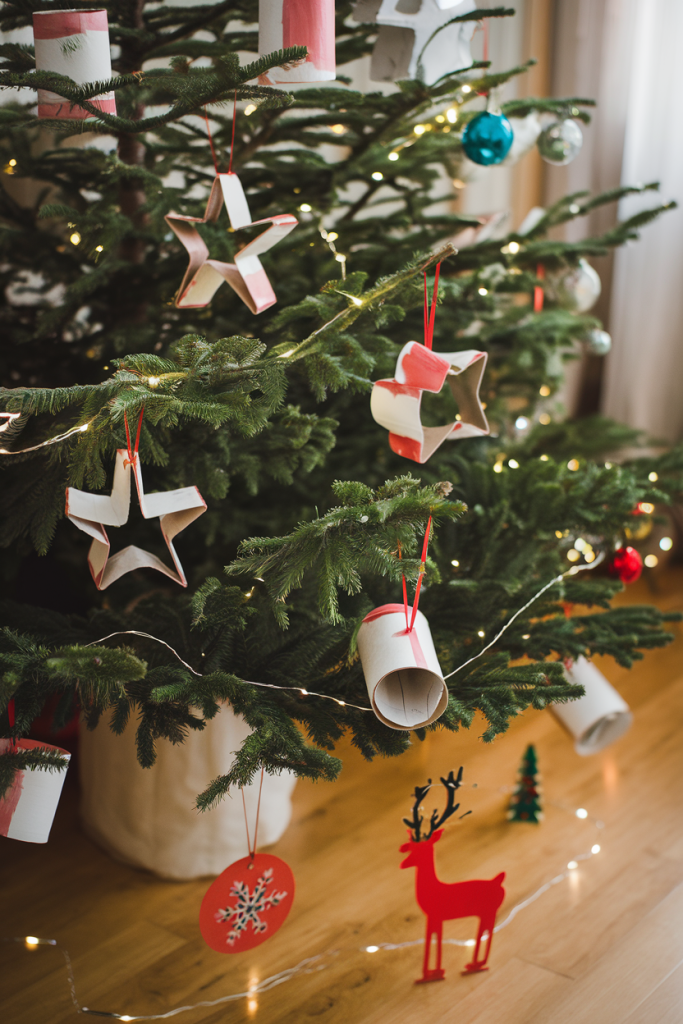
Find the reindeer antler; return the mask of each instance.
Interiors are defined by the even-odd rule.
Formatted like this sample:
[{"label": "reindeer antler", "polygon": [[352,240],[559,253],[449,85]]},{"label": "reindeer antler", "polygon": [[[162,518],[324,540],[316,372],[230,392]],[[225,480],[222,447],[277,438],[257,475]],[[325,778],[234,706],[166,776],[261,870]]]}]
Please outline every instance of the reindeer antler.
[{"label": "reindeer antler", "polygon": [[423,787],[416,786],[414,791],[415,799],[412,811],[412,820],[404,817],[403,821],[413,833],[415,842],[419,842],[421,838],[420,830],[423,818],[419,813],[419,809],[421,804],[424,800],[431,786],[431,779],[428,779],[428,784]]},{"label": "reindeer antler", "polygon": [[463,767],[461,766],[459,770],[457,778],[454,778],[454,774],[452,770],[446,780],[441,776],[440,782],[446,787],[447,793],[447,803],[446,808],[439,818],[438,810],[433,810],[430,820],[430,830],[428,834],[425,838],[429,839],[445,822],[450,817],[459,809],[460,805],[454,803],[456,790],[462,785]]}]

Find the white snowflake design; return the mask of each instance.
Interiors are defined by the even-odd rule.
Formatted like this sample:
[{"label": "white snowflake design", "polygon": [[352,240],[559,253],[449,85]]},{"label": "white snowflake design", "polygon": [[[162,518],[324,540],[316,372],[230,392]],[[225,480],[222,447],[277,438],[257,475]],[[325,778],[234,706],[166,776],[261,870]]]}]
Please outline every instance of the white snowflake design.
[{"label": "white snowflake design", "polygon": [[233,907],[229,906],[216,912],[215,919],[220,923],[231,921],[232,927],[226,939],[227,944],[233,946],[250,922],[254,933],[263,933],[267,928],[267,922],[262,920],[259,915],[278,905],[287,895],[287,891],[266,893],[267,889],[272,880],[273,869],[268,867],[257,881],[252,894],[247,884],[242,881],[234,881],[229,894],[237,897],[237,905]]}]

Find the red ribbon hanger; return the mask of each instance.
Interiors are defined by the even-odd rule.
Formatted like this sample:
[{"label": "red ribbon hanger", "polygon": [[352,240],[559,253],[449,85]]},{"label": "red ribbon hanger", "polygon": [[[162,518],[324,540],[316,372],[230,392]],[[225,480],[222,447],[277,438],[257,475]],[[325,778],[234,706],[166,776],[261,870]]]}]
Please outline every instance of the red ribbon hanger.
[{"label": "red ribbon hanger", "polygon": [[144,412],[144,404],[140,411],[134,449],[131,449],[131,438],[126,411],[124,414],[124,421],[126,433],[127,443],[128,459],[124,461],[124,467],[130,464],[134,464],[138,452],[141,429]]},{"label": "red ribbon hanger", "polygon": [[[412,615],[409,622],[408,609],[407,586],[405,577],[402,573],[402,582],[404,605],[406,624],[406,632],[409,633],[413,630],[418,609],[419,599],[423,576],[426,570],[426,559],[432,520],[432,516],[430,515],[425,533],[421,557],[421,564],[415,594],[412,611]],[[401,546],[399,541],[398,548],[399,559],[402,558]]]},{"label": "red ribbon hanger", "polygon": [[436,265],[434,285],[432,294],[431,309],[430,309],[428,300],[427,277],[426,270],[424,273],[424,341],[425,347],[431,350],[432,348],[437,298],[438,300],[438,286],[441,262]]}]

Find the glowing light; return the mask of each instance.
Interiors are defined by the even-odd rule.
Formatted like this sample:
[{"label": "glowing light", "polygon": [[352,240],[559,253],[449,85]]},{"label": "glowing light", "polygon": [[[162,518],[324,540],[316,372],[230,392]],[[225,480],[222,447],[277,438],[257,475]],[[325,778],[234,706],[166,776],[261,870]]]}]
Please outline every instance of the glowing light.
[{"label": "glowing light", "polygon": [[480,287],[478,290],[478,294],[482,296],[484,296],[488,294],[488,290],[484,287]]},{"label": "glowing light", "polygon": [[426,128],[423,124],[415,125],[413,130],[415,134],[419,136],[425,133]]},{"label": "glowing light", "polygon": [[577,861],[573,860],[569,862],[568,861],[567,867],[569,870],[573,870],[579,867]]},{"label": "glowing light", "polygon": [[557,530],[555,531],[555,535],[558,539],[562,539],[564,535],[562,531]]},{"label": "glowing light", "polygon": [[337,703],[341,706],[345,706],[345,704],[346,702],[342,700],[336,700]]},{"label": "glowing light", "polygon": [[352,301],[355,305],[359,307],[363,304],[361,299],[352,296]]},{"label": "glowing light", "polygon": [[539,417],[539,422],[543,425],[548,425],[551,421],[551,416],[547,413],[542,413]]},{"label": "glowing light", "polygon": [[539,457],[541,461],[548,461],[549,459],[549,457],[545,454],[543,454]]},{"label": "glowing light", "polygon": [[383,179],[383,173],[379,171],[374,171],[371,176],[373,180],[378,181],[384,180]]},{"label": "glowing light", "polygon": [[567,464],[567,468],[571,471],[578,471],[580,463],[575,459],[571,459]]},{"label": "glowing light", "polygon": [[81,235],[77,232],[73,232],[70,236],[70,242],[74,245],[78,245],[81,241]]},{"label": "glowing light", "polygon": [[519,416],[515,422],[516,429],[522,430],[527,429],[529,425],[529,420],[523,416]]},{"label": "glowing light", "polygon": [[613,466],[611,462],[607,462],[604,464],[606,469],[610,469],[614,467]]},{"label": "glowing light", "polygon": [[26,936],[25,941],[26,945],[30,947],[36,947],[39,943],[39,939],[34,936]]},{"label": "glowing light", "polygon": [[300,205],[299,210],[302,212],[311,212],[312,208],[310,204],[306,203],[304,203]]},{"label": "glowing light", "polygon": [[660,549],[664,551],[668,551],[672,549],[673,545],[673,539],[667,536],[660,539],[659,544]]},{"label": "glowing light", "polygon": [[548,397],[551,393],[551,388],[547,385],[542,385],[539,390],[539,394],[543,397]]},{"label": "glowing light", "polygon": [[527,640],[530,639],[531,634],[525,634],[521,636],[523,640]]},{"label": "glowing light", "polygon": [[103,251],[103,247],[102,245],[98,245],[95,251],[97,252],[101,252]]},{"label": "glowing light", "polygon": [[244,111],[245,116],[249,116],[256,111],[257,107],[255,104],[251,103],[247,105]]},{"label": "glowing light", "polygon": [[580,208],[577,204],[573,203],[568,208],[569,212],[575,215],[579,213],[580,212]]},{"label": "glowing light", "polygon": [[461,180],[456,178],[457,179],[452,179],[452,183],[453,185],[456,189],[460,189],[465,188],[466,184],[466,183]]},{"label": "glowing light", "polygon": [[591,852],[594,856],[600,852],[601,848],[599,844],[594,844],[591,848]]},{"label": "glowing light", "polygon": [[131,1016],[127,1015],[121,1015],[119,1019],[123,1021],[131,1021],[135,1019]]},{"label": "glowing light", "polygon": [[649,473],[648,478],[649,482],[656,482],[658,479],[658,474],[654,471]]},{"label": "glowing light", "polygon": [[477,634],[478,636],[482,638],[485,636],[485,632],[483,630],[479,630]]},{"label": "glowing light", "polygon": [[519,463],[514,459],[510,459],[508,462],[508,466],[512,469],[520,468],[519,467]]},{"label": "glowing light", "polygon": [[595,554],[592,550],[588,550],[584,552],[584,558],[587,563],[592,563],[596,558]]},{"label": "glowing light", "polygon": [[579,560],[580,554],[575,548],[571,548],[567,553],[567,557],[570,562],[575,562]]},{"label": "glowing light", "polygon": [[78,429],[80,432],[84,432],[88,430],[89,424],[85,424],[81,425]]},{"label": "glowing light", "polygon": [[375,945],[371,945],[371,946],[366,947],[366,952],[371,953],[373,953],[379,951],[379,947]]},{"label": "glowing light", "polygon": [[507,245],[508,251],[512,254],[517,254],[520,249],[520,245],[517,241],[512,241]]},{"label": "glowing light", "polygon": [[329,242],[333,242],[337,240],[339,236],[336,232],[332,231],[327,234],[327,241]]},{"label": "glowing light", "polygon": [[583,552],[587,546],[587,542],[583,538],[579,538],[575,541],[574,546],[578,551]]},{"label": "glowing light", "polygon": [[15,167],[17,164],[17,160],[13,158],[9,160],[8,163],[10,167]]},{"label": "glowing light", "polygon": [[336,253],[335,256],[335,260],[341,263],[345,263],[346,261],[346,255],[340,253]]},{"label": "glowing light", "polygon": [[160,378],[152,376],[148,378],[148,385],[152,388],[157,388],[160,383]]},{"label": "glowing light", "polygon": [[399,158],[399,153],[397,152],[392,152],[388,154],[388,159],[391,161],[397,161]]},{"label": "glowing light", "polygon": [[466,940],[465,945],[474,947],[476,943],[474,939],[469,939],[471,940]]},{"label": "glowing light", "polygon": [[436,115],[435,120],[439,123],[444,123],[446,119],[445,119],[444,115],[438,114],[440,115]]},{"label": "glowing light", "polygon": [[344,134],[347,130],[345,125],[341,124],[337,124],[330,126],[332,131],[336,134]]},{"label": "glowing light", "polygon": [[578,818],[583,819],[588,818],[588,811],[584,808],[578,808],[575,813]]},{"label": "glowing light", "polygon": [[456,568],[459,567],[460,564],[458,560],[457,559],[453,559],[451,562],[451,565]]},{"label": "glowing light", "polygon": [[293,348],[278,356],[281,358],[286,358],[293,354],[293,352],[296,350]]},{"label": "glowing light", "polygon": [[306,689],[302,688],[301,687],[300,691],[302,695],[308,695],[308,691]]},{"label": "glowing light", "polygon": [[461,91],[466,94],[470,93],[472,91],[472,87],[467,84],[466,84],[461,87]]},{"label": "glowing light", "polygon": [[655,508],[654,504],[647,502],[639,502],[637,506],[638,512],[645,514],[651,514],[654,512]]},{"label": "glowing light", "polygon": [[498,462],[494,465],[493,470],[494,472],[498,473],[502,472],[503,466],[501,462]]},{"label": "glowing light", "polygon": [[652,568],[656,566],[659,561],[658,557],[654,554],[649,554],[645,557],[644,562],[645,566]]}]

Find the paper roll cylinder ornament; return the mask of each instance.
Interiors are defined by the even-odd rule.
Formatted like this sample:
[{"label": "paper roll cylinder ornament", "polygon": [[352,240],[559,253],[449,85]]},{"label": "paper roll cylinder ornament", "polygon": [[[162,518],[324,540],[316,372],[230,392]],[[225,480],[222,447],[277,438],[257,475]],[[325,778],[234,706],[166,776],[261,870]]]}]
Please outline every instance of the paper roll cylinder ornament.
[{"label": "paper roll cylinder ornament", "polygon": [[435,650],[427,620],[421,612],[417,612],[412,630],[405,627],[412,614],[412,609],[401,604],[388,604],[376,608],[365,617],[359,631],[357,641],[359,654],[371,703],[377,717],[386,725],[393,729],[410,730],[425,726],[437,720],[445,710],[448,702],[448,692]]},{"label": "paper roll cylinder ornament", "polygon": [[273,68],[258,79],[263,84],[284,84],[314,82],[334,80],[336,76],[335,37],[335,0],[259,0],[259,55],[264,56],[293,46],[306,46],[308,54],[305,60],[294,64]]},{"label": "paper roll cylinder ornament", "polygon": [[[103,9],[87,10],[67,10],[33,12],[36,70],[55,73],[68,77],[80,85],[106,81],[112,77],[107,11]],[[49,90],[38,89],[38,116],[42,118],[85,119],[97,116]],[[90,102],[101,111],[116,115],[115,93],[110,92],[93,98]]]},{"label": "paper roll cylinder ornament", "polygon": [[[395,378],[380,380],[374,383],[371,395],[371,411],[375,421],[388,429],[390,446],[397,454],[423,464],[446,440],[456,440],[488,435],[489,427],[479,396],[479,389],[487,358],[484,352],[469,350],[453,353],[437,353],[418,342],[412,341],[406,344],[399,354]],[[459,410],[457,419],[443,426],[435,427],[423,427],[421,420],[421,400],[424,391],[438,393],[447,381]]]},{"label": "paper roll cylinder ornament", "polygon": [[[136,452],[131,454],[125,449],[119,449],[117,454],[111,495],[93,494],[69,487],[66,494],[66,516],[81,530],[93,538],[88,557],[90,570],[99,591],[105,589],[126,573],[141,568],[154,568],[184,587],[188,584],[172,539],[206,511],[206,504],[197,488],[193,486],[145,495],[139,458]],[[105,526],[122,526],[128,521],[130,502],[131,469],[134,474],[141,512],[145,519],[159,518],[162,534],[176,569],[169,568],[155,555],[136,546],[128,546],[109,558],[110,544]]]},{"label": "paper roll cylinder ornament", "polygon": [[372,81],[392,81],[417,78],[420,72],[426,84],[431,85],[444,75],[470,67],[472,63],[470,42],[475,29],[475,22],[458,22],[448,25],[452,19],[475,10],[476,4],[470,0],[400,0],[361,0],[354,7],[353,17],[360,22],[375,22],[380,26],[372,56],[370,76]]},{"label": "paper roll cylinder ornament", "polygon": [[566,703],[549,705],[553,714],[574,738],[576,752],[584,756],[596,753],[610,745],[626,733],[632,724],[633,716],[627,704],[594,664],[584,657],[580,657],[573,663],[565,664],[565,674],[569,682],[583,686],[586,692],[583,697]]},{"label": "paper roll cylinder ornament", "polygon": [[[0,802],[0,835],[25,842],[47,843],[66,774],[66,766],[61,770],[28,769],[17,772],[10,787]],[[71,756],[69,752],[59,747],[29,739],[21,739],[14,745],[10,739],[0,739],[0,753],[7,753],[14,749],[23,750],[46,749],[61,755],[68,761]]]},{"label": "paper roll cylinder ornament", "polygon": [[[175,300],[176,308],[200,308],[208,305],[221,285],[226,281],[255,315],[275,304],[276,296],[259,257],[288,234],[299,223],[293,215],[284,213],[253,222],[241,181],[235,173],[218,174],[214,180],[203,218],[193,217],[170,212],[165,218],[169,226],[188,251],[189,264]],[[271,226],[245,245],[234,257],[234,263],[226,263],[210,259],[208,247],[198,232],[196,224],[216,223],[224,201],[232,230],[266,224]]]}]

